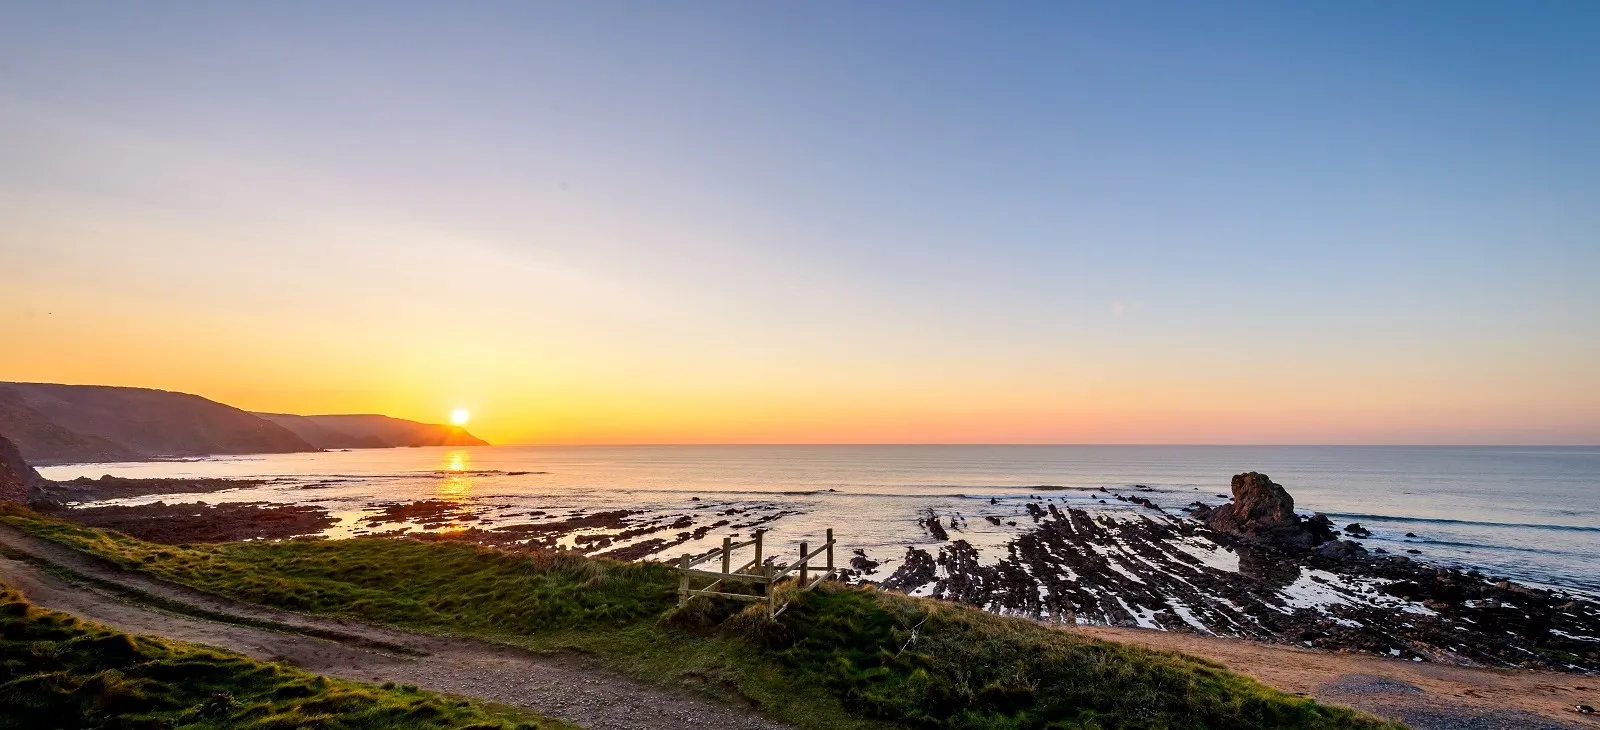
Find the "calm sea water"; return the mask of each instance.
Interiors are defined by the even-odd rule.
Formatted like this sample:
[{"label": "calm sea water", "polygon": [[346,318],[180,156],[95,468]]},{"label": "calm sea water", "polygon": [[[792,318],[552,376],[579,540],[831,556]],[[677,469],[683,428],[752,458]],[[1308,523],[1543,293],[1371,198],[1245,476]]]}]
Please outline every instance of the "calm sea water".
[{"label": "calm sea water", "polygon": [[[1156,490],[1140,493],[1171,509],[1198,500],[1217,504],[1236,472],[1260,470],[1288,488],[1302,512],[1325,511],[1340,525],[1356,520],[1375,533],[1367,547],[1421,550],[1420,559],[1473,568],[1519,580],[1600,594],[1600,447],[872,446],[695,446],[527,447],[401,449],[217,458],[193,461],[55,466],[41,470],[55,480],[85,475],[270,477],[282,479],[270,486],[199,497],[204,499],[292,501],[322,504],[351,523],[376,501],[444,498],[495,506],[511,513],[531,507],[549,510],[627,506],[679,511],[693,504],[757,504],[791,513],[772,524],[777,539],[796,543],[833,526],[845,547],[865,549],[876,558],[896,558],[911,544],[928,544],[915,519],[927,509],[972,516],[969,540],[989,551],[1015,535],[1015,528],[990,527],[976,516],[1018,514],[1031,493],[1099,511],[1133,509],[1116,502],[1101,506],[1097,486],[1125,492],[1140,484]],[[1041,490],[1043,486],[1087,489]]]}]

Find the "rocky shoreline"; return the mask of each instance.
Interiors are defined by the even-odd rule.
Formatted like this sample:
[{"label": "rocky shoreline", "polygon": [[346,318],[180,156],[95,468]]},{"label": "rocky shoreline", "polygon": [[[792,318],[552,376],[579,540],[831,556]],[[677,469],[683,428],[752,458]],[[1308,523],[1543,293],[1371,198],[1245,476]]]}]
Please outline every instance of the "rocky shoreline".
[{"label": "rocky shoreline", "polygon": [[323,508],[305,505],[240,502],[207,503],[203,501],[190,503],[170,504],[159,502],[136,506],[109,506],[73,509],[53,514],[84,525],[115,530],[146,541],[173,544],[238,541],[253,539],[280,539],[314,535],[333,526],[337,522]]},{"label": "rocky shoreline", "polygon": [[[920,526],[925,540],[897,555],[871,555],[860,549],[840,559],[845,579],[1047,622],[1152,628],[1469,666],[1542,668],[1573,672],[1600,672],[1600,605],[1591,599],[1364,548],[1360,525],[1335,526],[1325,516],[1299,516],[1286,489],[1253,471],[1234,478],[1232,502],[1215,507],[1195,502],[1183,512],[1170,511],[1139,494],[1121,494],[1101,487],[1093,500],[1127,509],[1090,512],[1043,488],[1020,503],[1016,516],[943,514],[927,508],[907,518]],[[698,553],[722,534],[746,534],[795,513],[783,503],[692,498],[682,509],[525,509],[487,499],[371,503],[342,536],[460,541],[510,550],[563,549],[622,560],[671,559],[683,551]],[[180,543],[320,535],[339,523],[324,506],[260,502],[211,504],[198,502],[57,509],[58,516],[159,542]],[[133,480],[104,478],[56,484],[47,493],[95,498],[208,491],[261,484],[239,480]],[[973,544],[970,521],[1015,535],[1000,544]]]},{"label": "rocky shoreline", "polygon": [[[880,583],[887,588],[984,607],[988,610],[1061,623],[1144,627],[1251,639],[1470,666],[1523,667],[1585,672],[1600,671],[1600,605],[1581,597],[1412,560],[1404,556],[1370,553],[1355,540],[1339,538],[1325,516],[1297,516],[1287,492],[1261,474],[1234,477],[1234,503],[1214,509],[1197,503],[1188,519],[1154,507],[1133,519],[1119,519],[1074,508],[1061,509],[1042,498],[1027,503],[1034,527],[1005,546],[1005,555],[987,564],[966,540],[951,540],[935,552],[910,547],[897,569]],[[1221,555],[1233,555],[1233,565],[1214,559]]]},{"label": "rocky shoreline", "polygon": [[43,493],[49,501],[60,505],[155,495],[209,493],[232,489],[259,486],[270,482],[263,479],[180,478],[127,478],[104,475],[96,479],[81,477],[71,480],[50,482]]}]

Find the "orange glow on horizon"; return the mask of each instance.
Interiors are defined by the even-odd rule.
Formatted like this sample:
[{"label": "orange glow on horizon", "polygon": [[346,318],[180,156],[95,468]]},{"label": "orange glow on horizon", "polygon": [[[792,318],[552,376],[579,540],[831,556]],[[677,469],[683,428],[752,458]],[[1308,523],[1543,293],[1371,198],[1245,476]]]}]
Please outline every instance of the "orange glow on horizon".
[{"label": "orange glow on horizon", "polygon": [[211,324],[205,311],[184,311],[193,327],[170,329],[141,318],[118,319],[100,314],[115,307],[76,310],[63,304],[49,323],[0,317],[0,327],[30,345],[0,352],[0,379],[148,387],[191,393],[247,410],[309,414],[374,412],[431,423],[465,403],[494,404],[471,417],[469,432],[496,444],[845,443],[1600,443],[1600,392],[1582,361],[1506,356],[1473,369],[1444,370],[1427,352],[1389,351],[1383,359],[1295,353],[1256,360],[1151,344],[1126,352],[1009,363],[961,357],[867,361],[840,355],[810,359],[733,354],[724,361],[671,345],[651,352],[649,342],[603,347],[574,342],[558,348],[490,327],[472,334],[473,323],[455,325],[465,333],[448,352],[418,352],[410,325],[391,332],[315,322],[294,328],[248,327],[222,317]]}]

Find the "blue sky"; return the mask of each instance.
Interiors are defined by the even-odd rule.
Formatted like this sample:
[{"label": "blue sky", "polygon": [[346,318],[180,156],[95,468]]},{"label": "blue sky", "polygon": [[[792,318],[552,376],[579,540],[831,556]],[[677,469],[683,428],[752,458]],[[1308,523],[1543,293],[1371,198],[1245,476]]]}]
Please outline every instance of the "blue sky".
[{"label": "blue sky", "polygon": [[[1578,441],[1600,440],[1600,297],[1593,289],[1600,248],[1600,7],[1589,3],[1403,3],[874,4],[408,3],[10,3],[0,9],[0,274],[0,324],[39,337],[35,352],[0,356],[0,377],[116,382],[191,390],[265,409],[383,407],[421,413],[472,402],[511,440],[766,440]],[[111,341],[150,350],[126,362],[89,366],[84,355]],[[182,347],[193,367],[173,367],[172,348]]]}]

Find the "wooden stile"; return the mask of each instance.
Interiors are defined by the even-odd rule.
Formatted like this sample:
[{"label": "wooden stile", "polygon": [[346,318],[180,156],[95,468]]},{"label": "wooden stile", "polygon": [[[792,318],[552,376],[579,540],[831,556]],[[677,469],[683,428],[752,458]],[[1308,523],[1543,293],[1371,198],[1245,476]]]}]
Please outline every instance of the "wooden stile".
[{"label": "wooden stile", "polygon": [[[809,591],[835,575],[833,530],[828,528],[823,546],[812,551],[808,542],[800,542],[800,555],[796,561],[787,565],[772,565],[763,560],[765,530],[757,530],[750,541],[735,543],[731,537],[724,537],[721,547],[697,559],[685,552],[680,559],[679,607],[685,607],[690,599],[700,596],[716,596],[739,600],[766,601],[768,616],[775,618],[788,604],[776,605],[775,585],[790,573],[797,573],[796,583],[801,591]],[[734,593],[718,589],[730,582],[752,583],[761,587],[761,595]],[[737,569],[733,569],[733,552],[747,546],[754,546],[754,558]],[[824,570],[813,579],[810,561],[825,553]],[[694,567],[716,557],[721,557],[721,572]],[[706,579],[713,582],[702,588],[693,588],[692,579]]]}]

